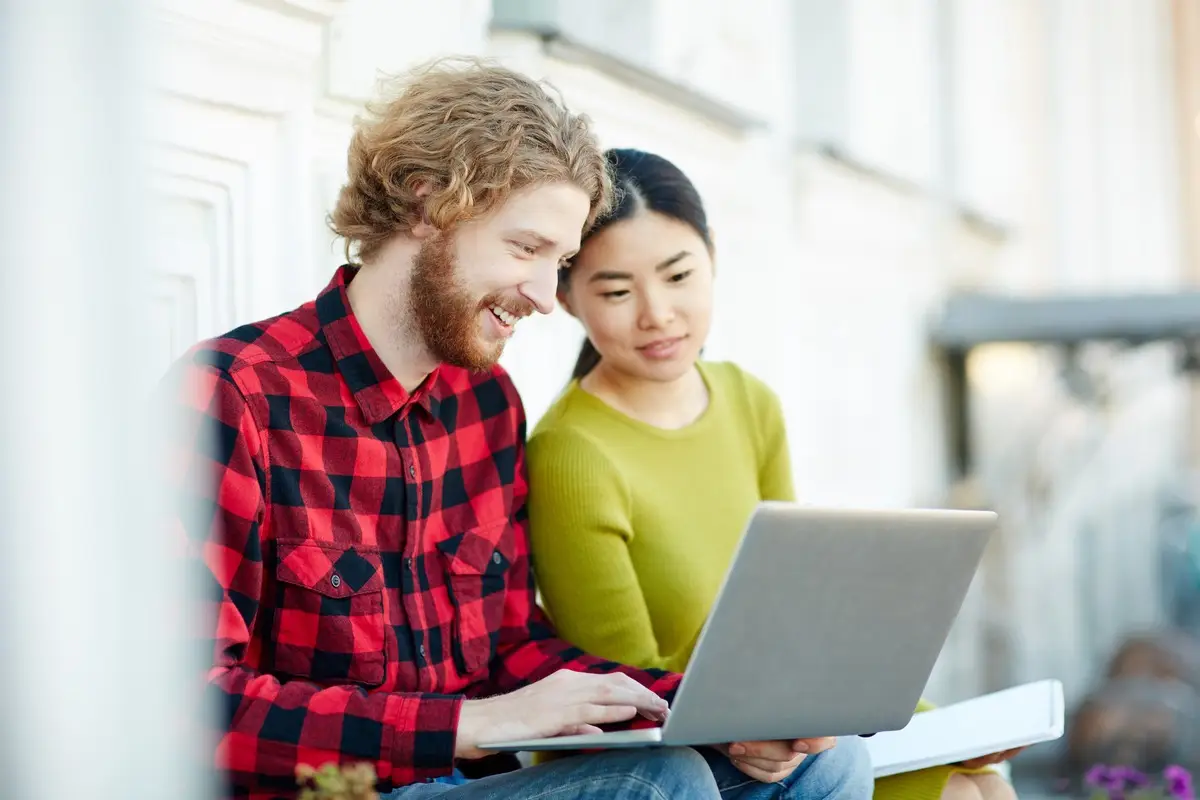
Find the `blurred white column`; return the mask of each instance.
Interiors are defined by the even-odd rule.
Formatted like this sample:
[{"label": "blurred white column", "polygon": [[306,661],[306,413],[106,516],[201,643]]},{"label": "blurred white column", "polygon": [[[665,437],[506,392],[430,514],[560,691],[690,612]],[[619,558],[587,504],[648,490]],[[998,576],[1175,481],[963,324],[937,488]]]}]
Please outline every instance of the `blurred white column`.
[{"label": "blurred white column", "polygon": [[151,504],[162,495],[147,480],[150,398],[144,351],[147,230],[139,142],[146,129],[146,104],[140,90],[146,52],[140,28],[146,10],[138,0],[0,0],[0,175],[3,179],[0,225],[6,258],[0,266],[0,435],[0,525],[4,578],[0,582],[0,709],[0,797],[33,800],[74,796],[120,800],[206,797],[205,786],[183,757],[197,728],[185,723],[184,681],[199,687],[202,674],[186,663],[182,637],[196,632],[180,612],[182,577],[168,557],[168,534],[150,523]]}]

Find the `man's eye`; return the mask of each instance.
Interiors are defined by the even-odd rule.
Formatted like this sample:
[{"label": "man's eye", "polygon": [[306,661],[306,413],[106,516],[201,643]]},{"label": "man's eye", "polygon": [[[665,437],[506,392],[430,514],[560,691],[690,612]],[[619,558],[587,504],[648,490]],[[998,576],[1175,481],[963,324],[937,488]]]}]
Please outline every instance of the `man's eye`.
[{"label": "man's eye", "polygon": [[518,242],[514,244],[516,244],[517,248],[527,255],[531,256],[535,254],[537,250],[535,246],[525,243]]},{"label": "man's eye", "polygon": [[616,290],[602,293],[603,297],[611,299],[619,299],[629,294],[629,290]]}]

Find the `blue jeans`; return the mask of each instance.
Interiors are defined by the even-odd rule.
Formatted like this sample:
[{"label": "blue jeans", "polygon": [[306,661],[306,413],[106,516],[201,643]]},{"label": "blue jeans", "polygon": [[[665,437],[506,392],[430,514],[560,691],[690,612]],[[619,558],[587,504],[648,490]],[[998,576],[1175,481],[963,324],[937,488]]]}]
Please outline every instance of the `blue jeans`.
[{"label": "blue jeans", "polygon": [[805,758],[788,779],[776,784],[763,784],[742,774],[722,754],[710,749],[677,748],[618,750],[597,754],[581,755],[478,780],[468,780],[459,775],[436,782],[403,787],[383,796],[382,800],[499,800],[506,797],[515,800],[672,800],[676,798],[698,800],[869,800],[873,791],[872,769],[864,743],[857,737],[840,738],[836,747],[819,755]]}]

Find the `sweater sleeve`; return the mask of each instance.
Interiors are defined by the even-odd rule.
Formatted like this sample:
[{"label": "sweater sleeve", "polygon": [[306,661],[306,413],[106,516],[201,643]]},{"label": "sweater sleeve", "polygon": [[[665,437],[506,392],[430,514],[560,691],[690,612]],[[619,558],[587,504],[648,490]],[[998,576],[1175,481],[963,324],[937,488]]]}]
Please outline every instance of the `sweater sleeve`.
[{"label": "sweater sleeve", "polygon": [[561,636],[589,653],[635,666],[680,672],[686,665],[688,650],[677,654],[661,652],[627,545],[633,536],[630,515],[631,501],[627,484],[592,440],[576,431],[553,429],[535,435],[528,444],[530,541],[536,577],[544,606]]},{"label": "sweater sleeve", "polygon": [[796,496],[784,415],[779,397],[762,381],[748,373],[743,372],[747,396],[751,410],[751,417],[756,427],[759,455],[759,490],[763,500],[795,501]]}]

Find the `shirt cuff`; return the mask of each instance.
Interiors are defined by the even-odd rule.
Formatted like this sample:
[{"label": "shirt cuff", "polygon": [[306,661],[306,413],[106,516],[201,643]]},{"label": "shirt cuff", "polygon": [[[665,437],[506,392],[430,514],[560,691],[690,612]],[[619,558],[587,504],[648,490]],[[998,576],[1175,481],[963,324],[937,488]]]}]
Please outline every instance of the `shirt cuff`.
[{"label": "shirt cuff", "polygon": [[389,709],[389,721],[392,732],[390,776],[394,786],[398,787],[450,775],[454,772],[457,730],[464,697],[460,695],[416,694],[399,694],[394,697],[394,707]]}]

